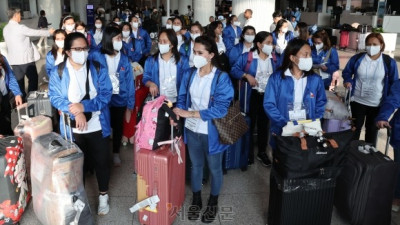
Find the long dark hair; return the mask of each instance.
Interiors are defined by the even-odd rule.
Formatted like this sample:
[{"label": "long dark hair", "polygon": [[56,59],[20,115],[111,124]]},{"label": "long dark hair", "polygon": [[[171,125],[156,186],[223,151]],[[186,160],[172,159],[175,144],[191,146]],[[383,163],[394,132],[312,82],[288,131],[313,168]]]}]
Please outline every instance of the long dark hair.
[{"label": "long dark hair", "polygon": [[319,30],[321,31],[318,31],[314,34],[313,34],[312,38],[314,42],[314,39],[318,38],[322,40],[323,44],[323,50],[326,51],[330,49],[331,48],[331,44],[328,33],[324,30]]},{"label": "long dark hair", "polygon": [[[4,70],[6,75],[9,71],[8,72],[8,67],[7,67],[5,62],[5,58],[0,52],[0,64]],[[3,76],[1,72],[0,74],[0,78]]]},{"label": "long dark hair", "polygon": [[[174,56],[176,65],[179,61],[180,59],[180,54],[177,47],[178,43],[177,37],[175,31],[172,29],[166,29],[161,31],[160,30],[158,37],[160,37],[162,33],[164,33],[166,34],[168,39],[171,43],[172,47],[173,45],[171,52],[172,50],[172,52]],[[155,55],[154,53],[154,58],[157,58],[160,53],[159,49]]]},{"label": "long dark hair", "polygon": [[195,43],[203,44],[202,45],[206,48],[204,49],[210,53],[214,53],[214,56],[211,61],[211,64],[221,70],[222,70],[222,68],[219,59],[219,55],[217,46],[215,40],[208,36],[200,36],[195,39]]},{"label": "long dark hair", "polygon": [[256,31],[254,27],[252,26],[245,26],[242,31],[239,42],[242,43],[245,41],[244,38],[245,34],[247,30],[253,30],[255,34],[256,32]]},{"label": "long dark hair", "polygon": [[[289,42],[287,46],[284,51],[284,58],[282,64],[279,68],[278,70],[281,70],[281,74],[282,78],[285,78],[284,72],[288,69],[292,69],[293,67],[293,63],[290,59],[290,56],[296,56],[299,51],[303,46],[307,45],[309,46],[308,42],[304,40],[300,39],[294,39],[290,41]],[[314,72],[311,70],[309,71],[304,71],[304,75],[306,76],[311,74]]]},{"label": "long dark hair", "polygon": [[211,23],[210,22],[207,32],[207,36],[211,37],[214,41],[215,43],[216,36],[215,31],[218,26],[218,25],[222,25],[222,22],[220,21],[215,21]]},{"label": "long dark hair", "polygon": [[256,49],[258,54],[260,53],[260,52],[258,48],[257,43],[261,43],[265,41],[269,36],[272,36],[272,34],[268,32],[264,31],[260,31],[262,32],[258,32],[255,37],[253,43],[253,48],[249,51],[254,52]]},{"label": "long dark hair", "polygon": [[299,29],[299,34],[298,38],[303,40],[307,41],[309,37],[308,25],[304,22],[299,22],[297,25],[298,31]]},{"label": "long dark hair", "polygon": [[103,36],[101,43],[102,44],[101,51],[102,54],[113,55],[115,51],[114,50],[112,38],[122,33],[120,29],[116,27],[112,26],[107,26],[104,31]]},{"label": "long dark hair", "polygon": [[84,40],[87,46],[89,46],[88,42],[84,34],[77,32],[73,32],[69,34],[68,34],[65,39],[64,42],[64,47],[63,51],[64,57],[64,63],[67,60],[68,56],[66,53],[66,51],[71,51],[72,44],[75,40],[80,38]]},{"label": "long dark hair", "polygon": [[[280,28],[282,27],[284,23],[288,23],[289,22],[284,19],[280,19],[282,20],[279,20],[274,31],[273,31],[276,35],[277,38],[279,33],[280,32]],[[290,33],[288,32],[286,32],[285,35],[285,37]]]},{"label": "long dark hair", "polygon": [[[57,52],[59,49],[59,48],[56,43],[55,40],[56,42],[56,35],[59,34],[63,34],[66,39],[67,33],[66,34],[65,30],[61,29],[57,29],[56,31],[55,29],[53,36],[53,40],[54,42],[52,46],[51,53],[53,55],[54,59],[57,59]],[[65,40],[64,41],[65,43]]]}]

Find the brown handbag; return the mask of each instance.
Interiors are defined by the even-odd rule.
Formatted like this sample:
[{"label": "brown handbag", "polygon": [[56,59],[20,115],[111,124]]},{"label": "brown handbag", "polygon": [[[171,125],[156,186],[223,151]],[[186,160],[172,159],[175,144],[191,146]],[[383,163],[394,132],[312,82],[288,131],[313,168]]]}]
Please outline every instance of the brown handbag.
[{"label": "brown handbag", "polygon": [[239,101],[234,101],[228,109],[227,115],[225,117],[216,119],[213,120],[219,134],[219,140],[221,144],[229,145],[233,144],[237,141],[247,132],[249,128],[246,122],[244,115],[240,112]]}]

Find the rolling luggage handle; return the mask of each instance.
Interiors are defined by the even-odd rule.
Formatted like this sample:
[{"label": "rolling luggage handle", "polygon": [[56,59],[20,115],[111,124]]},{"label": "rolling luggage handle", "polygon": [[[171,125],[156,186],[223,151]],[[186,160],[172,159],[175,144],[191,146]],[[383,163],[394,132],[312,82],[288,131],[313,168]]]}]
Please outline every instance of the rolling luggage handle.
[{"label": "rolling luggage handle", "polygon": [[[244,83],[245,87],[244,102],[244,112],[241,113],[245,116],[247,112],[246,113],[247,109],[247,91],[248,87],[245,81]],[[239,82],[238,99],[240,105],[240,100],[241,96],[240,93],[242,81],[241,80],[237,81]]]},{"label": "rolling luggage handle", "polygon": [[387,140],[385,148],[385,153],[386,157],[388,155],[389,145],[391,137],[391,132],[392,132],[390,127],[387,127]]},{"label": "rolling luggage handle", "polygon": [[71,144],[73,143],[72,132],[71,124],[71,120],[69,115],[67,115],[68,128],[69,136],[70,138],[68,139],[66,124],[65,125],[66,118],[65,120],[66,116],[65,113],[61,111],[61,115],[63,123],[64,138],[68,141],[69,140]]},{"label": "rolling luggage handle", "polygon": [[[19,106],[16,107],[17,111],[18,119],[19,124],[21,121],[21,119],[27,120],[29,119],[28,112],[27,104],[25,104],[27,103],[23,104]],[[20,110],[23,106],[25,109],[26,115],[21,117],[20,112]]]}]

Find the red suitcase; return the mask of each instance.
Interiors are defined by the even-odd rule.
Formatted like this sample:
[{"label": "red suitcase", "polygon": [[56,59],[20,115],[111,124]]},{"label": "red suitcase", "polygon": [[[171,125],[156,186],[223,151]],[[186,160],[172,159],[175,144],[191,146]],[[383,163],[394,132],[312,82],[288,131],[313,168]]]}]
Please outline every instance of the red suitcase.
[{"label": "red suitcase", "polygon": [[349,35],[350,37],[349,33],[351,32],[347,31],[341,31],[340,34],[340,43],[339,47],[341,48],[345,48],[344,49],[348,47],[349,43]]},{"label": "red suitcase", "polygon": [[[140,202],[153,196],[158,195],[159,201],[154,211],[148,207],[140,209],[138,215],[140,224],[169,225],[173,223],[179,211],[183,204],[185,196],[185,145],[182,140],[176,142],[181,153],[177,154],[176,150],[171,151],[171,144],[163,145],[160,149],[155,151],[144,149],[140,149],[136,154],[135,162],[137,169],[137,202]],[[182,161],[178,162],[180,156]]]},{"label": "red suitcase", "polygon": [[132,144],[134,143],[135,125],[136,127],[137,121],[137,116],[140,109],[143,104],[143,103],[149,92],[149,88],[147,87],[142,83],[143,75],[138,75],[135,79],[135,107],[131,114],[130,119],[129,121],[125,120],[124,119],[123,129],[123,133],[122,142],[124,145],[129,142]]}]

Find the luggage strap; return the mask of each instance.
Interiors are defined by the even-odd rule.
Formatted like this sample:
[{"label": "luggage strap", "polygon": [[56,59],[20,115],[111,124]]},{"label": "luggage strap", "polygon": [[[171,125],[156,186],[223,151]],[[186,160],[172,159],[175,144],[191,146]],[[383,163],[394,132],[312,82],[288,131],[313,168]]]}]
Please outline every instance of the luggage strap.
[{"label": "luggage strap", "polygon": [[145,207],[147,207],[149,211],[156,211],[157,203],[160,202],[158,195],[154,195],[137,203],[129,209],[131,213],[133,213]]},{"label": "luggage strap", "polygon": [[302,150],[306,150],[308,149],[307,144],[307,140],[306,142],[305,135],[308,134],[304,131],[300,132],[297,132],[293,134],[294,137],[298,137],[300,139],[301,147]]}]

